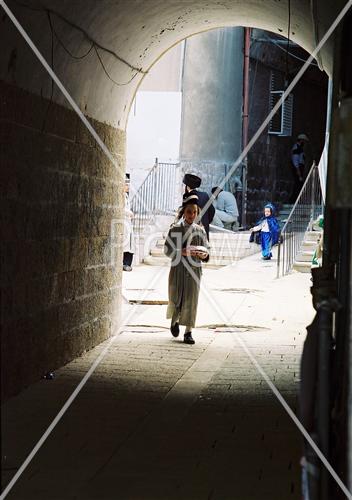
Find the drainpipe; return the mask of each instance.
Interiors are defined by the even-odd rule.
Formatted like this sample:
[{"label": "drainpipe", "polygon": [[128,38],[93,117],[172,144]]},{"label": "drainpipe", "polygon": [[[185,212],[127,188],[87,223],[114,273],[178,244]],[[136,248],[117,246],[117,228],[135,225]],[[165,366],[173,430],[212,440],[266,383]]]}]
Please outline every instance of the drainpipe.
[{"label": "drainpipe", "polygon": [[[244,58],[243,81],[243,110],[242,133],[242,151],[247,146],[248,142],[249,107],[249,79],[250,45],[251,28],[244,28]],[[244,229],[246,226],[247,198],[247,157],[245,157],[242,166],[242,207],[241,224]]]}]

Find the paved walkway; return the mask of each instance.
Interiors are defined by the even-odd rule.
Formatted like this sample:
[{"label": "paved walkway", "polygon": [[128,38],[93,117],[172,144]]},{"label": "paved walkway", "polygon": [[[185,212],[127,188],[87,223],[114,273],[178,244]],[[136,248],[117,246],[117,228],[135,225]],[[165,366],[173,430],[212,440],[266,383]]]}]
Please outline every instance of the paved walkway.
[{"label": "paved walkway", "polygon": [[[117,337],[103,360],[7,498],[15,500],[74,500],[283,500],[300,498],[299,463],[301,438],[296,428],[244,351],[241,342],[245,344],[292,407],[296,410],[300,354],[307,324],[313,317],[309,291],[309,275],[295,274],[275,281],[275,262],[262,262],[256,254],[220,271],[205,270],[202,282],[220,305],[216,306],[211,297],[203,293],[201,298],[194,346],[188,346],[171,337],[165,317],[166,305],[124,305],[124,314],[134,313],[123,332]],[[3,485],[10,479],[106,344],[101,345],[59,370],[52,381],[40,381],[6,404],[3,410],[2,428]],[[157,304],[166,300],[168,269],[139,266],[131,273],[124,273],[125,296],[132,300],[143,298]]]}]

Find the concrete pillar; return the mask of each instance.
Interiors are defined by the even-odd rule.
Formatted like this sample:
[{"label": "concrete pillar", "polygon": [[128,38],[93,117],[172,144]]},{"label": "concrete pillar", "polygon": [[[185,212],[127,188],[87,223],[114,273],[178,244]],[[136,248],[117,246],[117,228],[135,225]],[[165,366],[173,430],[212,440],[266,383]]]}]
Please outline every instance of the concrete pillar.
[{"label": "concrete pillar", "polygon": [[209,191],[212,186],[218,184],[240,153],[242,136],[242,91],[243,69],[243,28],[224,28],[197,35],[186,40],[184,61],[181,133],[180,159],[184,170],[199,172],[203,180],[202,189]]}]

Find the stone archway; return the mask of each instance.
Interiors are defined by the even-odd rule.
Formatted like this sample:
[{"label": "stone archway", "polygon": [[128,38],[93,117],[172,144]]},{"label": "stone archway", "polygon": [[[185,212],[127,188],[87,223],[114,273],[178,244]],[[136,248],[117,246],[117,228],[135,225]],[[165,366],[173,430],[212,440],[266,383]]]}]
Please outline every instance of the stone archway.
[{"label": "stone archway", "polygon": [[[111,223],[120,217],[123,203],[122,186],[124,167],[125,125],[134,94],[145,73],[164,52],[181,40],[195,33],[221,26],[254,26],[286,35],[288,20],[288,2],[228,0],[202,0],[165,2],[161,0],[102,2],[78,0],[74,2],[49,0],[41,2],[8,0],[8,4],[20,22],[116,158],[117,168],[105,157],[66,102],[7,16],[2,11],[1,96],[2,118],[0,126],[5,140],[3,177],[5,189],[3,253],[4,257],[3,274],[3,369],[6,376],[3,392],[6,396],[16,393],[47,370],[56,368],[110,336],[119,323],[121,276],[118,264],[122,256],[118,251],[111,262]],[[291,2],[291,38],[310,52],[334,18],[343,2],[316,2],[297,0]],[[332,42],[321,51],[321,65],[330,74],[332,67]],[[121,238],[121,227],[117,227],[117,237]]]}]

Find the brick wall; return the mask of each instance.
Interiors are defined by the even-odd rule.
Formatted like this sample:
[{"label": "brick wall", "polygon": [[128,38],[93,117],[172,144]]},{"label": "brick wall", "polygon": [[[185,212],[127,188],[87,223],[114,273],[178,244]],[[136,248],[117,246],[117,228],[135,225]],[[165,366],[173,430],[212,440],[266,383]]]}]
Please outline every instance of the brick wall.
[{"label": "brick wall", "polygon": [[1,252],[2,394],[5,398],[16,393],[30,383],[38,379],[48,370],[54,370],[110,336],[119,323],[122,251],[114,246],[121,238],[122,224],[114,224],[114,238],[111,233],[111,222],[120,218],[123,205],[123,188],[125,135],[123,131],[93,120],[91,122],[118,162],[118,169],[106,158],[75,113],[61,106],[0,81],[0,118],[2,221]]},{"label": "brick wall", "polygon": [[[290,152],[298,134],[303,133],[307,134],[310,139],[310,144],[305,148],[307,171],[311,165],[314,158],[318,162],[324,145],[325,137],[325,128],[327,89],[327,75],[314,67],[310,67],[294,89],[292,137],[280,137],[268,134],[267,129],[263,132],[249,153],[248,157],[247,222],[252,225],[261,214],[264,204],[269,201],[275,203],[278,209],[285,203],[289,203],[293,185],[293,175],[290,162]],[[285,52],[276,48],[271,44],[253,44],[251,50],[252,57],[250,61],[250,94],[249,139],[254,135],[270,111],[269,106],[270,78],[272,69],[281,74],[283,81],[285,66]],[[290,58],[289,62],[290,78],[294,77],[302,63]],[[302,50],[301,58],[308,57]]]}]

